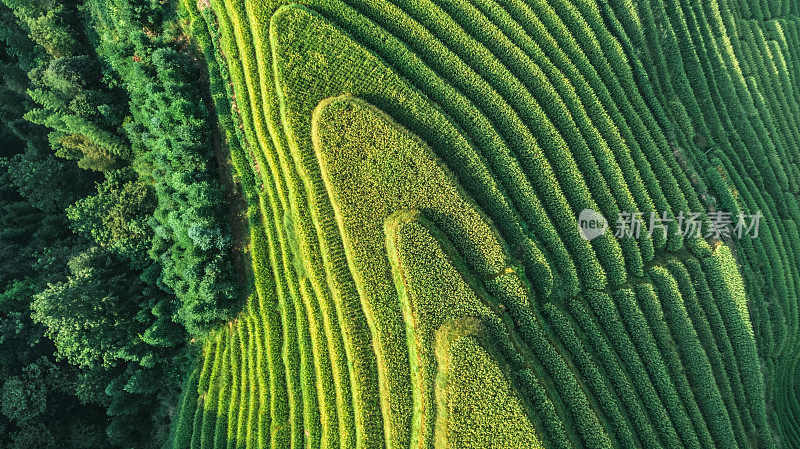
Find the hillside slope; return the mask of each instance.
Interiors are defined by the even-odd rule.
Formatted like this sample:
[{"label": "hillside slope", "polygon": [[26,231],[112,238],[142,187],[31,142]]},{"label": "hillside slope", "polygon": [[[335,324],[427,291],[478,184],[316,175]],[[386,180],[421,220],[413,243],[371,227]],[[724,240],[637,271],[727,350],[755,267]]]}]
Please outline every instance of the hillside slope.
[{"label": "hillside slope", "polygon": [[[580,0],[308,0],[300,2],[223,0],[185,1],[186,26],[206,55],[217,107],[249,209],[255,292],[238,318],[212,334],[186,387],[174,431],[173,448],[582,447],[704,448],[795,447],[800,445],[796,376],[799,331],[800,253],[797,144],[800,140],[800,18],[796,1]],[[591,217],[604,217],[612,229],[619,219],[643,217],[642,232],[616,236],[613,229],[587,240],[586,209]]]}]

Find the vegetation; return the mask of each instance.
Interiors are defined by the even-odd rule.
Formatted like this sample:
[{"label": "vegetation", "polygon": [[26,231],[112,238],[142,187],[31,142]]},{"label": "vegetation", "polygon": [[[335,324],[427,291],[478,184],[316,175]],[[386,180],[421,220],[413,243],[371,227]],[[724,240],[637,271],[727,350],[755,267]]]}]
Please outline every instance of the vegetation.
[{"label": "vegetation", "polygon": [[233,274],[233,248],[221,185],[212,147],[208,145],[212,131],[200,81],[205,70],[188,52],[173,9],[156,3],[73,1],[63,2],[7,0],[0,7],[2,22],[2,153],[0,157],[3,221],[0,285],[2,332],[0,345],[7,356],[2,366],[3,414],[0,421],[2,447],[158,447],[167,439],[181,382],[196,351],[189,343],[189,333],[203,338],[210,327],[230,316],[244,283]]},{"label": "vegetation", "polygon": [[[455,409],[443,405],[446,351],[435,349],[437,330],[471,328],[455,319],[477,318],[494,343],[469,347],[486,352],[504,375],[537,441],[553,447],[770,447],[786,440],[777,427],[779,412],[767,406],[774,363],[766,361],[765,335],[789,337],[792,312],[774,302],[760,306],[762,288],[787,295],[796,288],[791,243],[795,218],[767,220],[761,238],[719,241],[676,235],[678,224],[692,212],[722,209],[750,214],[790,200],[794,155],[776,144],[794,139],[793,125],[766,118],[773,100],[790,117],[794,92],[756,85],[742,65],[769,67],[765,54],[780,54],[775,72],[783,85],[796,85],[788,71],[793,62],[786,35],[756,52],[742,48],[735,31],[750,19],[726,3],[714,8],[678,2],[545,2],[541,1],[457,2],[306,1],[299,4],[230,1],[184,5],[196,31],[212,44],[207,52],[229,77],[230,114],[257,180],[252,195],[261,197],[258,226],[267,230],[264,248],[275,280],[261,279],[260,303],[295,304],[281,307],[282,347],[298,348],[305,371],[286,367],[287,407],[306,426],[305,436],[293,427],[289,445],[383,447],[447,445],[446,429],[460,420],[448,410],[468,410],[469,396]],[[615,240],[607,234],[589,242],[579,237],[577,215],[586,207],[614,219],[618,212],[644,212],[644,238]],[[667,231],[647,236],[649,212],[667,218]],[[770,288],[757,267],[775,267],[781,274]],[[491,440],[477,430],[470,438],[456,444],[486,446]],[[763,29],[790,27],[791,16],[776,16]],[[473,425],[477,429],[494,419],[486,410]],[[234,443],[247,446],[252,437],[244,434]],[[773,156],[757,154],[775,145]],[[735,246],[738,261],[725,255]],[[776,137],[757,131],[767,126]]]},{"label": "vegetation", "polygon": [[[0,331],[0,446],[12,448],[82,447],[255,448],[778,448],[800,446],[800,406],[797,383],[800,335],[800,152],[800,9],[796,1],[578,0],[68,0],[2,0],[0,10]],[[587,236],[587,209],[607,219],[606,231]]]}]

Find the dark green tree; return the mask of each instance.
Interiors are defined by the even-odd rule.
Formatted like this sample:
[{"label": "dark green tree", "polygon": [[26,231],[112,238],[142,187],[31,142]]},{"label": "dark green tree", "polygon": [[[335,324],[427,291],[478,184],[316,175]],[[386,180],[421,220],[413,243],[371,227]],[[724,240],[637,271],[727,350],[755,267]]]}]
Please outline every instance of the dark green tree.
[{"label": "dark green tree", "polygon": [[111,249],[129,260],[137,267],[141,269],[152,263],[146,253],[152,239],[153,230],[148,223],[156,206],[156,199],[152,188],[140,181],[132,170],[124,169],[107,173],[105,181],[97,186],[97,193],[83,198],[67,208],[67,215],[75,232],[105,248]]},{"label": "dark green tree", "polygon": [[130,281],[130,270],[123,260],[111,252],[100,247],[92,247],[71,260],[69,264],[70,274],[66,281],[53,284],[35,297],[31,305],[34,320],[43,324],[47,330],[46,334],[54,341],[59,354],[75,365],[88,367],[100,365],[109,368],[126,361],[139,361],[146,351],[145,345],[138,336],[148,328],[147,316],[140,314],[141,306],[148,300],[142,295],[149,289],[139,280]]}]

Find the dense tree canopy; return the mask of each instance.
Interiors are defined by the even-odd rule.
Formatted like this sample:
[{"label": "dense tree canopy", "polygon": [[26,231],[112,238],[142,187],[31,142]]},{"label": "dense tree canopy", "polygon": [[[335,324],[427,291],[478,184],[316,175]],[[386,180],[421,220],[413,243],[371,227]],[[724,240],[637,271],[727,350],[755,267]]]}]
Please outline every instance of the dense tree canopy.
[{"label": "dense tree canopy", "polygon": [[195,333],[227,317],[237,300],[238,288],[230,272],[230,239],[222,207],[221,190],[209,144],[210,127],[198,81],[203,67],[186,54],[172,4],[163,2],[71,0],[3,0],[0,5],[0,259],[0,400],[0,447],[29,448],[69,447],[158,447],[167,435],[175,395],[184,376],[189,353],[187,328]]}]

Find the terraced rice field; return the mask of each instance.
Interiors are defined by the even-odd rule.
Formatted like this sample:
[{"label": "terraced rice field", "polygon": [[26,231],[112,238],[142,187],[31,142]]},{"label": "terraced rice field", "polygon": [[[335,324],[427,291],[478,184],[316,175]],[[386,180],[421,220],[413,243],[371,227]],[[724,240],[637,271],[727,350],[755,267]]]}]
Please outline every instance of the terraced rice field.
[{"label": "terraced rice field", "polygon": [[[800,342],[800,210],[798,206],[800,122],[800,3],[789,0],[305,0],[296,3],[268,0],[183,1],[189,29],[206,54],[216,106],[248,208],[255,290],[238,319],[211,334],[184,390],[171,444],[176,448],[602,448],[800,448],[798,361]],[[735,225],[738,214],[762,214],[758,237],[682,235],[677,227],[693,214],[707,226],[725,212]],[[645,231],[639,238],[605,233],[588,241],[582,236],[579,214],[588,208],[613,221],[622,213],[642,213]],[[651,212],[664,219],[668,229],[648,233]]]}]

